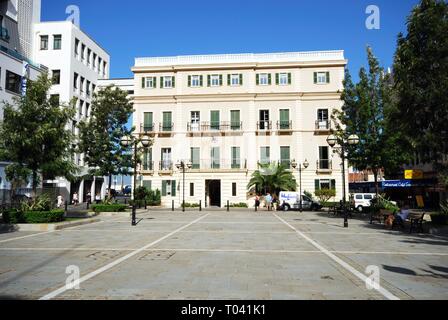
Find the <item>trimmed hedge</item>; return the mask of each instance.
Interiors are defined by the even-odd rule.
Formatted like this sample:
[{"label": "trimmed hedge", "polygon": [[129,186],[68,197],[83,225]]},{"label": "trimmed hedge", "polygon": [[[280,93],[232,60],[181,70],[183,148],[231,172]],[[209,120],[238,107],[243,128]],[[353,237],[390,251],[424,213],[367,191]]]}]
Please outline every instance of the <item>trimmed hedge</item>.
[{"label": "trimmed hedge", "polygon": [[235,204],[230,204],[230,208],[248,208],[248,207],[247,203],[233,203]]},{"label": "trimmed hedge", "polygon": [[111,205],[105,204],[100,204],[96,205],[92,205],[91,207],[92,211],[97,212],[95,213],[106,212],[124,212],[128,207],[127,205],[121,204],[109,204]]},{"label": "trimmed hedge", "polygon": [[32,224],[51,223],[60,222],[64,221],[64,210],[40,211],[28,211],[24,212],[16,210],[8,210],[3,212],[3,219],[4,223],[9,224],[14,224],[27,223]]}]

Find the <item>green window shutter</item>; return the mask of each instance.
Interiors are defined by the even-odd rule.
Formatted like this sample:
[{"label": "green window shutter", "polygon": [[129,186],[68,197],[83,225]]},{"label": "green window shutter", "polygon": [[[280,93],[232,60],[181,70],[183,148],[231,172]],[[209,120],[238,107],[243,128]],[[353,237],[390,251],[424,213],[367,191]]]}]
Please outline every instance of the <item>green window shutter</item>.
[{"label": "green window shutter", "polygon": [[280,128],[283,129],[291,129],[289,128],[290,122],[290,117],[289,110],[285,110],[280,110]]},{"label": "green window shutter", "polygon": [[260,81],[260,75],[258,74],[256,74],[256,85],[259,85]]},{"label": "green window shutter", "polygon": [[315,191],[321,190],[320,189],[320,182],[317,178],[315,181]]},{"label": "green window shutter", "polygon": [[203,77],[201,74],[200,79],[200,85],[202,88],[203,84]]},{"label": "green window shutter", "polygon": [[241,87],[243,84],[243,74],[241,74],[240,73],[239,78],[240,82],[239,80],[240,83],[239,83]]},{"label": "green window shutter", "polygon": [[288,84],[291,85],[292,83],[292,74],[290,73],[288,73]]},{"label": "green window shutter", "polygon": [[331,182],[331,189],[336,190],[336,180],[332,179]]},{"label": "green window shutter", "polygon": [[227,77],[228,86],[232,85],[231,84],[231,77],[230,73]]},{"label": "green window shutter", "polygon": [[195,169],[200,169],[200,148],[191,148],[191,156],[192,168]]},{"label": "green window shutter", "polygon": [[220,112],[218,111],[211,111],[210,116],[210,125],[212,129],[214,129],[219,130],[220,122]]},{"label": "green window shutter", "polygon": [[290,147],[281,147],[280,150],[281,158],[281,162],[283,163],[288,162],[289,164],[290,158]]},{"label": "green window shutter", "polygon": [[223,84],[223,75],[219,75],[219,78],[220,86],[224,85]]},{"label": "green window shutter", "polygon": [[326,72],[326,76],[327,84],[330,83],[330,72]]},{"label": "green window shutter", "polygon": [[172,76],[172,87],[175,88],[175,78],[176,77]]},{"label": "green window shutter", "polygon": [[142,88],[145,88],[145,83],[146,79],[144,76],[142,79]]},{"label": "green window shutter", "polygon": [[144,115],[144,130],[147,131],[152,131],[153,129],[153,113],[151,112],[145,112]]},{"label": "green window shutter", "polygon": [[240,111],[238,110],[232,110],[231,113],[231,129],[234,130],[241,129]]},{"label": "green window shutter", "polygon": [[240,154],[240,147],[232,147],[231,150],[231,165],[232,169],[240,168],[241,167]]},{"label": "green window shutter", "polygon": [[160,80],[160,88],[162,88],[163,90],[164,86],[164,77],[161,77]]},{"label": "green window shutter", "polygon": [[279,81],[280,75],[279,73],[276,73],[276,85],[279,85]]},{"label": "green window shutter", "polygon": [[172,186],[171,195],[172,197],[176,197],[176,181],[174,180],[172,181],[171,182],[171,188]]},{"label": "green window shutter", "polygon": [[317,84],[317,72],[314,72],[314,84]]},{"label": "green window shutter", "polygon": [[268,74],[268,84],[271,85],[272,83],[272,74]]},{"label": "green window shutter", "polygon": [[208,87],[211,87],[211,75],[208,75],[207,78],[207,83]]},{"label": "green window shutter", "polygon": [[188,87],[191,87],[191,76],[188,76]]},{"label": "green window shutter", "polygon": [[149,190],[152,190],[152,181],[148,180],[144,180],[143,183],[143,187],[144,187]]},{"label": "green window shutter", "polygon": [[153,77],[153,88],[156,88],[157,86],[157,82],[156,84],[157,78],[158,77]]},{"label": "green window shutter", "polygon": [[163,180],[165,181],[162,181],[162,196],[167,196],[167,181]]},{"label": "green window shutter", "polygon": [[163,115],[163,127],[165,130],[163,131],[167,131],[171,130],[172,124],[172,113],[170,112],[164,112]]}]

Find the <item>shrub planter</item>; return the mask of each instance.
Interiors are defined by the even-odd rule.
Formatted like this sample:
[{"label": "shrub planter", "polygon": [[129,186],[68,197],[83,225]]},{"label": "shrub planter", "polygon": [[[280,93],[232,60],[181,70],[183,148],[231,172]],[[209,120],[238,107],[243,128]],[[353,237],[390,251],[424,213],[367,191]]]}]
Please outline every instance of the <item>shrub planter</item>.
[{"label": "shrub planter", "polygon": [[16,210],[9,210],[4,212],[3,213],[3,222],[7,224],[36,224],[61,222],[64,221],[64,210],[40,211],[26,211],[24,212]]},{"label": "shrub planter", "polygon": [[113,204],[109,205],[103,204],[100,204],[96,205],[92,205],[91,210],[97,213],[108,212],[124,212],[128,207],[128,205],[118,204]]}]

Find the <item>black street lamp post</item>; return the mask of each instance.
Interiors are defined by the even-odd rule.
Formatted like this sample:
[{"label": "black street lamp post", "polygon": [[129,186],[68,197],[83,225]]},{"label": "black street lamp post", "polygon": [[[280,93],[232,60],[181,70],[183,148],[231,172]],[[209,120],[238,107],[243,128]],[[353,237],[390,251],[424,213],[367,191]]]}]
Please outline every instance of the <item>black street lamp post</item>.
[{"label": "black street lamp post", "polygon": [[299,185],[300,203],[300,209],[299,207],[301,214],[303,211],[303,206],[302,187],[302,171],[307,169],[309,167],[309,163],[306,159],[304,163],[297,164],[296,160],[293,160],[291,164],[294,170],[295,169],[296,169],[298,165],[299,169]]},{"label": "black street lamp post", "polygon": [[176,164],[176,167],[180,170],[182,170],[183,176],[183,195],[182,208],[182,212],[185,212],[185,174],[187,169],[191,169],[192,168],[192,164],[191,162],[182,160]]},{"label": "black street lamp post", "polygon": [[[348,228],[348,213],[346,205],[346,182],[345,167],[347,156],[347,145],[353,146],[359,144],[360,138],[356,135],[350,135],[347,140],[338,139],[335,135],[330,135],[327,139],[327,144],[335,150],[333,151],[340,154],[342,161],[342,172],[343,178],[342,176],[343,196],[343,207],[342,207],[344,218],[344,228]],[[336,147],[336,144],[339,144],[339,147]]]},{"label": "black street lamp post", "polygon": [[146,135],[139,139],[138,139],[131,136],[127,137],[123,137],[121,140],[121,145],[126,148],[132,146],[134,154],[133,157],[133,194],[132,198],[134,202],[132,206],[132,226],[137,226],[136,219],[136,206],[135,199],[136,201],[137,178],[137,174],[138,158],[139,144],[141,144],[142,148],[145,149],[149,148],[152,144],[152,140]]}]

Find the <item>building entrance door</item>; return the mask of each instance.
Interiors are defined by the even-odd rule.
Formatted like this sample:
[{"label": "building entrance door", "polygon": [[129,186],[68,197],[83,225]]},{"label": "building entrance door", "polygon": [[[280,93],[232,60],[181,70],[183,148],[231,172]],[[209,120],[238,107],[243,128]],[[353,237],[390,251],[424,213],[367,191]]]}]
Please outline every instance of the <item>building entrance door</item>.
[{"label": "building entrance door", "polygon": [[216,207],[221,207],[221,181],[219,180],[206,180],[206,198],[208,201],[209,206]]}]

